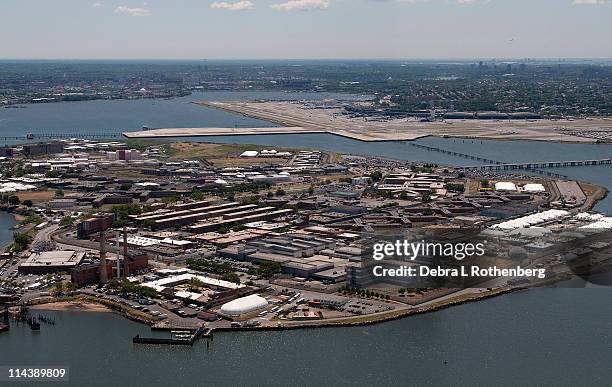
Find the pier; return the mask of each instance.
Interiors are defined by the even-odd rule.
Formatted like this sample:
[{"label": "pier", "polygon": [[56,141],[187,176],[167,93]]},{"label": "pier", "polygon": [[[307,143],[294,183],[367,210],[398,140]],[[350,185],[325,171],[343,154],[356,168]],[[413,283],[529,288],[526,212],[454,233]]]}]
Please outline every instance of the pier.
[{"label": "pier", "polygon": [[203,337],[208,338],[212,338],[212,329],[201,326],[194,332],[188,337],[184,338],[179,337],[163,338],[144,337],[140,337],[140,335],[136,335],[133,339],[133,343],[138,344],[147,344],[170,345],[184,345],[192,346],[199,339]]}]

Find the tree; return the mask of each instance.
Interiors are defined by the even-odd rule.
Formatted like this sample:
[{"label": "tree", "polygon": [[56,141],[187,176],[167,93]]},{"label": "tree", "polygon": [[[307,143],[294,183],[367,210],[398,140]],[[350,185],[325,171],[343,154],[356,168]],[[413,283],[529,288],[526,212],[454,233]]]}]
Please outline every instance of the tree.
[{"label": "tree", "polygon": [[266,198],[272,198],[274,195],[274,193],[270,191],[268,191],[266,196],[268,197]]},{"label": "tree", "polygon": [[263,278],[270,278],[276,274],[281,273],[282,269],[281,264],[277,262],[262,262],[259,266],[256,271],[257,275]]},{"label": "tree", "polygon": [[54,288],[56,293],[58,294],[62,294],[64,289],[64,286],[63,281],[59,280],[60,281],[55,282]]},{"label": "tree", "polygon": [[55,197],[62,198],[60,197],[64,197],[64,191],[61,189],[59,189],[55,191]]},{"label": "tree", "polygon": [[223,274],[222,279],[222,280],[235,283],[240,284],[240,277],[234,272],[230,272]]},{"label": "tree", "polygon": [[276,196],[282,196],[286,194],[284,190],[282,188],[278,188],[276,192]]},{"label": "tree", "polygon": [[314,190],[315,190],[313,185],[310,185],[309,189],[308,190],[309,195],[313,195],[314,194]]},{"label": "tree", "polygon": [[60,224],[59,222],[60,227],[68,227],[73,225],[74,223],[74,222],[73,218],[69,216],[66,216],[61,219]]},{"label": "tree", "polygon": [[62,174],[61,171],[57,170],[49,170],[51,171],[47,171],[45,175],[48,178],[59,178],[61,175]]},{"label": "tree", "polygon": [[18,205],[20,203],[20,199],[15,195],[12,195],[8,198],[9,204],[14,205]]},{"label": "tree", "polygon": [[39,216],[35,214],[31,214],[27,216],[26,216],[22,222],[20,223],[25,224],[33,224],[37,225],[43,223],[43,219]]},{"label": "tree", "polygon": [[192,277],[189,282],[189,286],[193,289],[199,289],[204,286],[204,283],[196,277]]},{"label": "tree", "polygon": [[120,185],[119,189],[123,191],[125,191],[129,190],[132,186],[132,184],[130,183],[124,183]]},{"label": "tree", "polygon": [[33,206],[33,202],[31,200],[27,199],[23,201],[23,204],[28,207],[32,207]]},{"label": "tree", "polygon": [[378,171],[375,171],[370,174],[370,178],[371,178],[373,182],[377,182],[381,180],[383,176],[382,172],[377,170]]},{"label": "tree", "polygon": [[143,227],[148,229],[152,229],[155,225],[156,224],[154,220],[150,219],[147,219],[143,221]]},{"label": "tree", "polygon": [[26,233],[15,233],[14,235],[14,239],[12,247],[13,251],[20,252],[26,250],[31,240],[30,236]]},{"label": "tree", "polygon": [[204,194],[202,191],[195,189],[194,189],[191,195],[192,198],[197,201],[200,201],[204,199]]}]

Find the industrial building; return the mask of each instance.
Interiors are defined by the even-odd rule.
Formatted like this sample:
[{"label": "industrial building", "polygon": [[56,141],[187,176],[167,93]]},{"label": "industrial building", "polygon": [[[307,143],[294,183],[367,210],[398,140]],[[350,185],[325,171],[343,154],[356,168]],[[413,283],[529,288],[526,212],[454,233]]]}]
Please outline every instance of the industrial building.
[{"label": "industrial building", "polygon": [[123,256],[119,256],[119,262],[116,255],[112,255],[106,256],[104,260],[105,264],[105,273],[101,273],[102,261],[98,260],[93,262],[83,263],[75,267],[70,271],[71,277],[71,281],[78,286],[83,286],[100,283],[102,278],[109,280],[122,276],[126,276],[141,272],[148,270],[148,254],[138,251],[132,251],[127,253],[127,266]]},{"label": "industrial building", "polygon": [[90,235],[106,230],[111,227],[115,219],[115,214],[96,214],[93,218],[87,219],[82,221],[77,224],[77,237],[80,239],[88,239]]},{"label": "industrial building", "polygon": [[63,272],[69,272],[75,267],[79,265],[83,260],[85,256],[86,252],[68,251],[47,251],[45,252],[32,253],[29,258],[18,267],[18,271],[23,274],[45,274]]},{"label": "industrial building", "polygon": [[59,153],[63,152],[64,148],[64,143],[60,141],[52,141],[54,142],[31,144],[27,144],[23,145],[22,150],[22,154],[26,157],[30,157],[49,154]]},{"label": "industrial building", "polygon": [[229,213],[210,221],[196,224],[187,228],[188,230],[194,233],[201,233],[216,230],[222,227],[226,227],[234,225],[266,220],[266,221],[275,219],[293,214],[293,209],[288,209],[268,211],[268,210],[273,208],[267,207],[265,212],[261,212],[261,211],[257,206],[253,206],[251,211],[241,211],[245,209],[240,207],[239,216],[238,217],[234,217],[238,213]]}]

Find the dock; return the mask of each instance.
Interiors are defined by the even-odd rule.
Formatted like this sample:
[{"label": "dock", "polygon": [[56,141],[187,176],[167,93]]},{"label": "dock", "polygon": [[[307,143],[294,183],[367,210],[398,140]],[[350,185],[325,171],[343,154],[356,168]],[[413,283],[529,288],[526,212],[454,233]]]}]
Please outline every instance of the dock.
[{"label": "dock", "polygon": [[212,329],[201,326],[188,338],[162,338],[144,337],[140,337],[140,335],[136,335],[133,339],[133,344],[143,344],[166,345],[174,345],[193,346],[196,341],[203,337],[206,338],[212,338]]}]

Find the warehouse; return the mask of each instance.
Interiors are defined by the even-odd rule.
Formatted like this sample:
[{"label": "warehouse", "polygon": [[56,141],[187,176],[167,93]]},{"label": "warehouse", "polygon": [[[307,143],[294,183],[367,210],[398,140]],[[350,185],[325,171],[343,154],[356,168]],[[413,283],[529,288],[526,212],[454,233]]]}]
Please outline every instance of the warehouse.
[{"label": "warehouse", "polygon": [[284,209],[280,210],[251,215],[233,219],[220,219],[209,221],[210,222],[199,223],[189,227],[189,231],[196,233],[201,233],[216,230],[223,227],[227,227],[236,224],[242,224],[257,221],[266,220],[270,220],[289,215],[293,213],[293,209]]},{"label": "warehouse", "polygon": [[62,272],[70,272],[70,270],[80,264],[85,256],[86,252],[66,251],[48,251],[46,252],[34,253],[23,263],[18,268],[19,272],[25,274],[44,274]]}]

